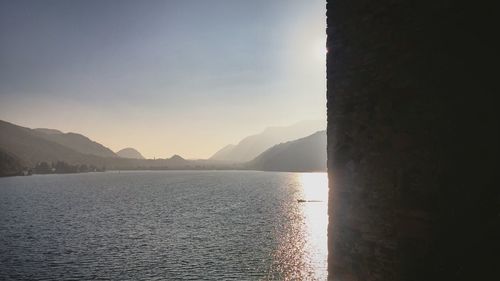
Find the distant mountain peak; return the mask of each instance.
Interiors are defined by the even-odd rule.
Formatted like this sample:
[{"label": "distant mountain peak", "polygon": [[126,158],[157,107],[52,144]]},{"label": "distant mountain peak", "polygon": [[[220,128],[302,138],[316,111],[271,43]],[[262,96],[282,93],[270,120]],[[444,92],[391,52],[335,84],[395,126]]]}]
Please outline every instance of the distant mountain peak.
[{"label": "distant mountain peak", "polygon": [[129,147],[122,149],[115,153],[120,157],[122,158],[141,159],[145,159],[143,155],[137,150],[133,148]]},{"label": "distant mountain peak", "polygon": [[274,126],[268,127],[258,134],[252,135],[242,139],[236,146],[227,146],[216,152],[210,159],[213,160],[220,160],[232,162],[246,162],[251,160],[266,150],[277,144],[309,136],[315,132],[326,129],[326,122],[323,120],[306,120],[297,122],[290,126]]},{"label": "distant mountain peak", "polygon": [[186,160],[184,158],[176,154],[174,155],[170,158],[168,159],[173,160]]},{"label": "distant mountain peak", "polygon": [[323,130],[306,137],[278,144],[270,148],[248,163],[249,167],[257,170],[276,171],[301,172],[321,172],[326,171],[326,149],[327,143],[326,131]]}]

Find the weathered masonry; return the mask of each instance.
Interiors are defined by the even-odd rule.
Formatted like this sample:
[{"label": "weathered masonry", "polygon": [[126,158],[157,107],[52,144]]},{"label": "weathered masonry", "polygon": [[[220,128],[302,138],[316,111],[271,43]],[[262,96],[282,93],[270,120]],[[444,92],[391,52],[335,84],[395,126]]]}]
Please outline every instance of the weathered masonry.
[{"label": "weathered masonry", "polygon": [[494,81],[499,79],[495,60],[497,55],[492,42],[497,36],[494,9],[475,2],[462,3],[458,1],[329,0],[327,4],[328,44],[327,64],[329,199],[329,279],[338,281],[407,280],[500,280],[496,272],[500,266],[498,250],[500,211],[498,149],[500,142],[498,135],[498,103],[494,102]]}]

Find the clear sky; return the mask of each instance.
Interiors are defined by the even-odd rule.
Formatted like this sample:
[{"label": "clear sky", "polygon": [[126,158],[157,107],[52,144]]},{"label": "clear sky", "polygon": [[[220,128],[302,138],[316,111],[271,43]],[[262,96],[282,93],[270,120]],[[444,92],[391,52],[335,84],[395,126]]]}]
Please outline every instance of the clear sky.
[{"label": "clear sky", "polygon": [[226,144],[235,143],[245,136],[259,132],[268,126],[289,125],[301,120],[326,119],[325,38],[325,0],[115,0],[0,0],[0,119],[27,127],[42,127],[81,133],[107,146],[115,151],[125,147],[134,147],[147,157],[169,157],[174,153],[189,158],[206,158]]}]

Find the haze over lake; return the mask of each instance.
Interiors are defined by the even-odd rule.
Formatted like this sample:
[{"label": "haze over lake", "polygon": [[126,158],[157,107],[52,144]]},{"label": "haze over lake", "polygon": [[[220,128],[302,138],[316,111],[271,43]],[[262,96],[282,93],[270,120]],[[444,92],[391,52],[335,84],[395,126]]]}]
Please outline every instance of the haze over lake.
[{"label": "haze over lake", "polygon": [[105,0],[6,0],[0,2],[0,159],[0,280],[325,280],[327,256],[326,95],[326,24],[324,0],[210,0]]},{"label": "haze over lake", "polygon": [[177,154],[189,159],[205,159],[224,146],[232,144],[269,126],[286,126],[304,120],[326,120],[326,90],[325,73],[326,37],[325,4],[323,0],[254,0],[250,1],[232,0],[189,1],[183,0],[71,0],[40,1],[36,0],[5,0],[0,2],[0,119],[29,128],[48,128],[82,134],[115,151],[130,147],[137,149],[146,158],[167,158]]},{"label": "haze over lake", "polygon": [[[41,280],[172,280],[176,279],[193,280],[326,280],[326,245],[327,201],[327,175],[323,173],[288,173],[240,171],[134,171],[59,175],[36,175],[29,177],[0,178],[0,280],[36,279]],[[313,200],[301,203],[297,200]]]}]

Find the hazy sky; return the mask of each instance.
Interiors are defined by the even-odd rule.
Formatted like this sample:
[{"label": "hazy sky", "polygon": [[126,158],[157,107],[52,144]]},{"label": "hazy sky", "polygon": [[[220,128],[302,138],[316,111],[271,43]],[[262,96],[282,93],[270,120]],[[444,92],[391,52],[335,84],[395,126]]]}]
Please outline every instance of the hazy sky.
[{"label": "hazy sky", "polygon": [[81,133],[115,150],[130,146],[136,148],[147,157],[169,157],[175,153],[190,158],[206,158],[226,144],[235,143],[245,136],[259,132],[268,126],[287,125],[306,119],[326,119],[325,42],[325,0],[92,0],[0,0],[0,119],[29,127],[43,127]]}]

